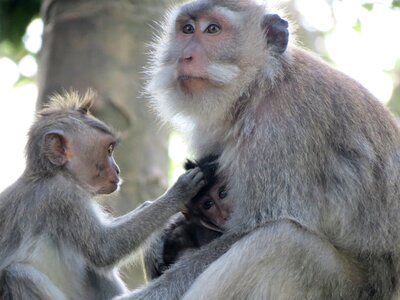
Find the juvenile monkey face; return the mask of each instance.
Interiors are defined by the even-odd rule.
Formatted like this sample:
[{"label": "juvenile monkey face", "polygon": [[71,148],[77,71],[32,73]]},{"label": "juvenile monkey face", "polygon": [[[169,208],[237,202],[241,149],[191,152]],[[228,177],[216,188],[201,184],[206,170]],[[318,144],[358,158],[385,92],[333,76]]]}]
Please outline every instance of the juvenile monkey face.
[{"label": "juvenile monkey face", "polygon": [[80,182],[89,187],[90,191],[95,194],[108,194],[114,192],[118,187],[120,183],[120,170],[113,157],[113,152],[117,142],[115,138],[111,135],[95,131],[95,134],[91,138],[84,137],[74,140],[74,144],[72,146],[72,155],[68,165],[69,170],[73,173]]},{"label": "juvenile monkey face", "polygon": [[104,139],[100,139],[98,151],[98,163],[95,164],[95,172],[93,175],[89,184],[95,188],[97,194],[108,194],[114,192],[118,187],[121,181],[119,176],[120,170],[114,159],[113,154],[114,149],[116,145],[116,142],[114,138],[107,135]]}]

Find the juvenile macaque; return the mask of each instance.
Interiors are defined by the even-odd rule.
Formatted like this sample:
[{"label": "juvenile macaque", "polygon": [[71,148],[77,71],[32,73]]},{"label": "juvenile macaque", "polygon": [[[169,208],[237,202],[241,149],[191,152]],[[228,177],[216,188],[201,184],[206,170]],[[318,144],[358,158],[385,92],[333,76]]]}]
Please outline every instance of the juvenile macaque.
[{"label": "juvenile macaque", "polygon": [[253,300],[284,299],[393,299],[400,289],[400,132],[395,120],[380,102],[357,82],[289,42],[289,23],[260,1],[252,0],[198,0],[179,6],[168,15],[155,42],[147,89],[153,98],[153,105],[163,119],[172,123],[185,133],[197,158],[218,152],[220,170],[225,176],[229,193],[234,196],[232,213],[225,225],[225,234],[197,250],[183,256],[160,277],[125,297],[129,299],[249,299]]},{"label": "juvenile macaque", "polygon": [[228,197],[228,193],[226,189],[225,181],[221,175],[217,175],[218,164],[217,160],[218,156],[212,155],[199,160],[198,162],[188,160],[185,164],[185,169],[188,170],[198,167],[203,173],[207,183],[192,200],[188,204],[182,214],[175,215],[166,228],[155,238],[145,251],[144,256],[144,266],[147,279],[153,279],[159,276],[174,263],[189,249],[197,249],[207,244],[222,234],[224,230],[223,226],[228,219],[231,213],[232,200]]},{"label": "juvenile macaque", "polygon": [[133,251],[154,231],[163,225],[171,216],[184,208],[186,203],[204,186],[203,176],[199,168],[191,169],[179,178],[176,184],[161,197],[123,216],[114,219],[106,216],[92,198],[99,194],[109,194],[116,190],[120,182],[120,170],[113,158],[113,151],[118,142],[117,137],[107,125],[92,116],[88,111],[94,99],[93,93],[87,93],[82,99],[76,92],[53,97],[49,106],[39,112],[36,120],[30,129],[28,143],[26,148],[27,162],[25,172],[14,184],[0,194],[0,300],[17,300],[109,299],[127,290],[118,275],[116,265],[121,259]]}]

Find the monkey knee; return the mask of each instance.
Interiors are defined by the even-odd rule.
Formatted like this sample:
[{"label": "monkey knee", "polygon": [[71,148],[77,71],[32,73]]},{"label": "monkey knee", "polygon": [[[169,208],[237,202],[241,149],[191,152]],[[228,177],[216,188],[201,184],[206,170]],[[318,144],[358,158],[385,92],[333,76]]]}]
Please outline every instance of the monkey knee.
[{"label": "monkey knee", "polygon": [[48,277],[30,265],[19,264],[15,264],[4,269],[1,278],[1,290],[0,295],[2,300],[13,299],[46,300],[50,300],[54,299],[61,300],[66,300],[65,296],[53,283]]},{"label": "monkey knee", "polygon": [[23,279],[17,269],[12,266],[7,268],[2,272],[1,281],[1,286],[0,291],[1,299],[5,300],[18,299],[39,299],[39,293],[37,288],[29,282]]},{"label": "monkey knee", "polygon": [[274,275],[269,279],[276,284],[271,285],[274,289],[283,283],[287,291],[292,290],[293,293],[308,299],[339,299],[356,298],[365,287],[367,282],[365,273],[357,261],[352,257],[336,248],[327,240],[311,232],[295,222],[286,222],[282,224],[276,224],[274,230],[273,238],[269,240],[270,244],[266,259],[271,263],[264,272],[272,272]]},{"label": "monkey knee", "polygon": [[[221,257],[226,263],[219,266],[225,271],[219,275],[223,278],[216,288],[232,295],[241,295],[241,299],[348,299],[355,298],[365,286],[366,279],[362,269],[354,260],[338,250],[326,240],[314,234],[295,222],[289,221],[276,221],[255,231],[237,243],[226,253],[226,257]],[[234,265],[230,264],[231,261],[236,261]]]}]

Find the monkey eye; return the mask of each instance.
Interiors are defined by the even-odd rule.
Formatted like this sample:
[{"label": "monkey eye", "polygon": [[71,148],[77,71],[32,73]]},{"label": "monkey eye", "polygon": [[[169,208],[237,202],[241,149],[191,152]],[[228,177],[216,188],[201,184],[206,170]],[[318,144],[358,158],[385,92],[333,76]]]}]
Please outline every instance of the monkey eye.
[{"label": "monkey eye", "polygon": [[202,204],[202,208],[206,210],[209,210],[213,205],[214,207],[214,201],[210,200],[208,200]]},{"label": "monkey eye", "polygon": [[188,34],[193,34],[195,31],[195,29],[193,25],[191,24],[187,24],[183,26],[182,31],[183,33]]},{"label": "monkey eye", "polygon": [[219,25],[215,24],[211,24],[206,28],[205,32],[211,34],[216,34],[220,32],[221,28]]},{"label": "monkey eye", "polygon": [[113,143],[109,145],[107,151],[109,155],[112,155],[115,147],[115,144]]},{"label": "monkey eye", "polygon": [[222,187],[219,191],[219,194],[218,195],[220,199],[222,199],[226,197],[227,196],[227,192],[225,188],[226,187]]}]

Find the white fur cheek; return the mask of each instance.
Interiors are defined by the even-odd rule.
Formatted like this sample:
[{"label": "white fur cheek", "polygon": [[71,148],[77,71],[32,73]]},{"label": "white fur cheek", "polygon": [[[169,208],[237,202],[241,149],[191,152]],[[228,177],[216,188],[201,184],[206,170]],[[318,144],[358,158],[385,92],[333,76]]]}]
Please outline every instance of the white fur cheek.
[{"label": "white fur cheek", "polygon": [[177,80],[177,72],[176,70],[177,68],[175,64],[170,64],[172,65],[167,65],[159,67],[157,72],[150,74],[151,78],[148,84],[147,85],[146,89],[148,93],[155,96],[159,93],[163,93],[165,89],[166,90],[171,88],[176,84]]},{"label": "white fur cheek", "polygon": [[146,91],[150,96],[150,103],[151,107],[161,118],[165,122],[170,122],[172,118],[174,118],[178,111],[177,110],[175,102],[177,101],[175,95],[177,87],[177,80],[176,69],[175,65],[167,65],[160,67],[158,67],[156,72],[149,73],[149,80],[146,87]]},{"label": "white fur cheek", "polygon": [[177,63],[158,66],[154,66],[152,71],[149,72],[149,81],[146,87],[147,92],[151,96],[150,100],[152,109],[157,113],[163,122],[171,124],[181,131],[186,131],[196,125],[204,127],[214,126],[216,122],[223,122],[232,104],[233,100],[238,97],[235,87],[232,83],[238,81],[241,70],[238,66],[231,64],[212,64],[207,69],[207,74],[210,81],[210,85],[204,92],[193,94],[185,94],[179,87],[177,76]]},{"label": "white fur cheek", "polygon": [[240,72],[240,70],[238,66],[231,64],[211,64],[207,69],[208,75],[210,80],[220,85],[224,85],[228,84],[233,80],[234,80],[239,76]]}]

